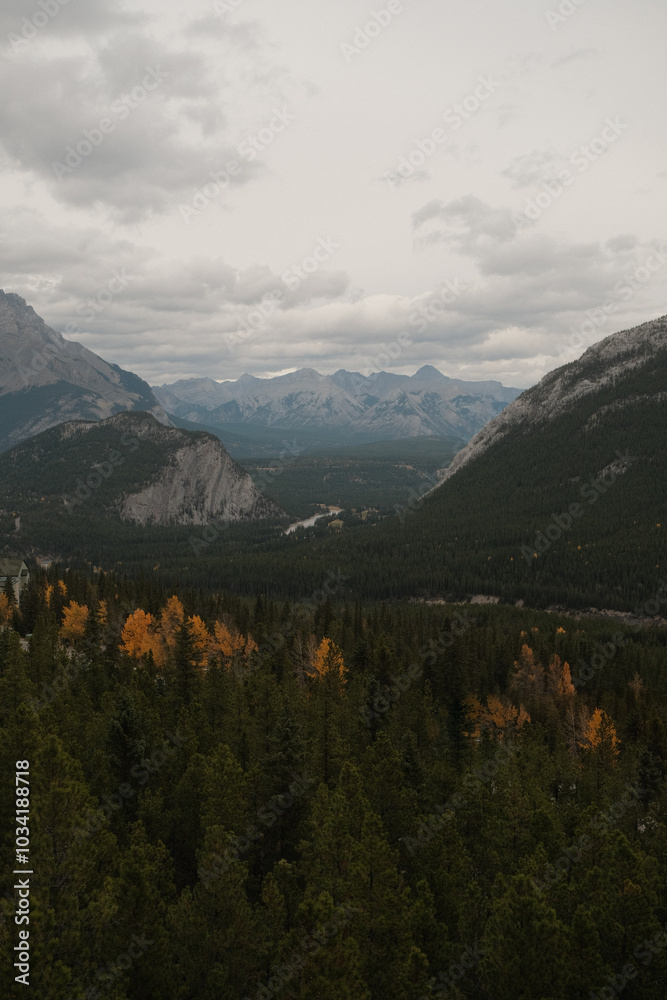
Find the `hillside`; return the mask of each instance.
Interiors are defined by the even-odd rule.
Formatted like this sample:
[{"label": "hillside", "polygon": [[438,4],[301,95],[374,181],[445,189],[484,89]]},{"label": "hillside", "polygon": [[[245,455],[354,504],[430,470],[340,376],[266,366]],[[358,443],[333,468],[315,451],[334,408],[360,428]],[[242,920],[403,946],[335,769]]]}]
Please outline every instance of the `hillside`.
[{"label": "hillside", "polygon": [[[603,340],[574,362],[551,373],[512,404],[453,460],[441,484],[424,497],[419,490],[407,491],[393,516],[373,525],[349,525],[333,538],[326,528],[313,528],[306,539],[265,545],[229,558],[225,572],[246,593],[277,577],[273,593],[308,594],[333,566],[346,576],[351,593],[374,598],[466,598],[477,593],[539,606],[555,604],[627,610],[653,599],[666,576],[667,484],[667,321],[661,319]],[[205,560],[196,573],[215,571]]]},{"label": "hillside", "polygon": [[146,382],[135,375],[105,361],[78,343],[67,340],[48,326],[20,296],[0,290],[0,452],[23,440],[67,420],[102,420],[122,411],[151,411],[161,423],[169,424],[169,420]]},{"label": "hillside", "polygon": [[[161,426],[152,415],[123,413],[99,422],[67,422],[26,441],[0,456],[0,508],[4,509],[0,526],[4,547],[30,549],[34,547],[68,553],[82,539],[94,549],[100,536],[141,543],[136,528],[155,527],[202,526],[280,516],[283,512],[256,489],[249,475],[227,454],[219,439],[205,432],[194,433]],[[123,533],[123,525],[136,526],[132,531]]]},{"label": "hillside", "polygon": [[[453,460],[440,486],[431,490],[428,479],[402,489],[389,464],[374,466],[369,455],[366,489],[374,472],[382,469],[382,490],[396,498],[393,511],[381,510],[365,520],[352,512],[355,486],[344,477],[358,474],[360,453],[290,460],[276,477],[255,461],[252,473],[270,497],[289,510],[288,497],[301,503],[336,503],[346,489],[350,505],[342,514],[343,528],[333,532],[324,523],[286,538],[270,521],[232,523],[223,536],[206,537],[184,526],[137,528],[99,519],[82,534],[59,522],[61,549],[82,563],[92,558],[105,566],[120,561],[126,570],[139,573],[149,560],[167,576],[197,586],[228,587],[244,594],[269,593],[281,597],[309,597],[333,572],[345,576],[347,593],[369,599],[466,599],[479,594],[538,607],[553,605],[631,610],[655,599],[667,567],[665,544],[667,473],[667,324],[663,319],[606,339],[523,394]],[[12,506],[0,530],[13,533]]]}]

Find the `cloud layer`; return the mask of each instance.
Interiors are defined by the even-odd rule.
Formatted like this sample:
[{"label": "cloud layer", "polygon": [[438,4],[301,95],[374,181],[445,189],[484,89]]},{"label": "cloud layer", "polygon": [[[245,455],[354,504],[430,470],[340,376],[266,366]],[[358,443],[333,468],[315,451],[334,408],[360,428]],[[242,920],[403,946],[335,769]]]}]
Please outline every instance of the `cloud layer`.
[{"label": "cloud layer", "polygon": [[[528,0],[519,0],[512,24],[497,10],[480,26],[470,6],[456,2],[446,14],[435,0],[406,5],[402,13],[346,59],[341,50],[363,25],[357,2],[346,0],[317,17],[304,0],[279,13],[265,0],[226,5],[176,3],[44,0],[33,7],[9,0],[0,12],[0,87],[12,98],[0,104],[0,271],[2,287],[24,295],[54,328],[154,383],[202,374],[221,379],[308,367],[412,371],[426,362],[464,378],[492,377],[523,387],[609,333],[665,312],[664,138],[658,129],[664,69],[657,31],[615,2],[602,14],[583,8],[560,26]],[[620,50],[635,67],[636,78],[618,80]]]}]

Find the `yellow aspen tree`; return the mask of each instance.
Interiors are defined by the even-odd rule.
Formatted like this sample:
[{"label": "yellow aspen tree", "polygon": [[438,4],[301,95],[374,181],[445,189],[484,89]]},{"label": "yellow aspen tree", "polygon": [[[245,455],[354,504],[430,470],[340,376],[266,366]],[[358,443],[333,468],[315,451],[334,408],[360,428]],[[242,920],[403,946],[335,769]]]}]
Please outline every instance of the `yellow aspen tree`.
[{"label": "yellow aspen tree", "polygon": [[61,637],[68,640],[73,643],[84,637],[86,623],[89,611],[88,606],[84,605],[80,605],[74,601],[70,601],[70,604],[63,611],[63,621],[60,631]]},{"label": "yellow aspen tree", "polygon": [[154,620],[151,614],[145,612],[141,609],[137,609],[126,621],[121,634],[122,642],[119,648],[133,658],[137,659],[148,654],[151,648],[151,627]]},{"label": "yellow aspen tree", "polygon": [[588,723],[585,738],[581,745],[585,749],[596,752],[602,756],[607,756],[614,763],[620,751],[619,746],[620,742],[617,737],[616,730],[612,720],[603,709],[596,708]]},{"label": "yellow aspen tree", "polygon": [[228,627],[224,622],[216,621],[214,627],[214,638],[215,648],[217,652],[227,659],[232,657],[233,647],[232,635]]},{"label": "yellow aspen tree", "polygon": [[515,706],[508,699],[489,695],[485,705],[480,702],[478,698],[471,696],[465,699],[466,713],[473,724],[472,731],[465,734],[478,738],[483,729],[488,729],[501,741],[506,731],[517,731],[522,728],[524,724],[530,721],[530,717],[523,705]]},{"label": "yellow aspen tree", "polygon": [[244,657],[246,661],[249,659],[252,654],[258,650],[258,646],[251,635],[249,634],[246,639],[245,643],[244,652]]},{"label": "yellow aspen tree", "polygon": [[205,624],[198,615],[193,615],[188,618],[188,628],[192,643],[193,655],[193,659],[196,665],[202,667],[207,665],[209,655],[211,651],[211,637],[207,629]]},{"label": "yellow aspen tree", "polygon": [[562,667],[561,676],[558,684],[557,695],[569,697],[576,695],[576,690],[572,682],[570,664],[566,660]]},{"label": "yellow aspen tree", "polygon": [[175,595],[169,598],[161,612],[159,622],[158,629],[165,644],[169,650],[173,650],[176,645],[176,638],[179,630],[184,620],[184,609],[182,603]]},{"label": "yellow aspen tree", "polygon": [[337,675],[341,683],[344,684],[346,680],[347,669],[344,664],[343,656],[339,648],[335,645],[331,639],[324,637],[316,649],[312,664],[312,673],[321,680],[330,674]]}]

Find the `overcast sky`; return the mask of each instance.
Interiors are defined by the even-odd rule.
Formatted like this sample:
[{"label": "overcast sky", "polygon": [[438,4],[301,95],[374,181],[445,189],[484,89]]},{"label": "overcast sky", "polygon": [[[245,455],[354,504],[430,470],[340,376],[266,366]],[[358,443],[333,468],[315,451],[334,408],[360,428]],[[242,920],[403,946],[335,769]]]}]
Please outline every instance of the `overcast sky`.
[{"label": "overcast sky", "polygon": [[665,125],[667,6],[660,0],[376,0],[132,0],[4,0],[0,9],[0,287],[21,294],[51,326],[156,385],[192,375],[234,379],[246,371],[263,377],[300,368],[413,371],[426,362],[460,378],[493,378],[525,388],[602,337],[667,312],[667,132]]}]

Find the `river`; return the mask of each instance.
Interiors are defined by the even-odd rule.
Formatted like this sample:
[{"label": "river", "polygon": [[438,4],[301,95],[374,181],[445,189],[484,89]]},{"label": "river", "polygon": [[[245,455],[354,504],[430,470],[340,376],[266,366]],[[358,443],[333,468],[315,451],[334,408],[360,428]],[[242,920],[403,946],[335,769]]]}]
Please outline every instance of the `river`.
[{"label": "river", "polygon": [[314,515],[306,519],[293,523],[285,530],[284,534],[289,534],[295,531],[300,527],[310,527],[314,525],[318,519],[342,512],[343,508],[330,506],[326,512]]}]

